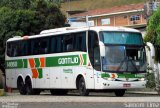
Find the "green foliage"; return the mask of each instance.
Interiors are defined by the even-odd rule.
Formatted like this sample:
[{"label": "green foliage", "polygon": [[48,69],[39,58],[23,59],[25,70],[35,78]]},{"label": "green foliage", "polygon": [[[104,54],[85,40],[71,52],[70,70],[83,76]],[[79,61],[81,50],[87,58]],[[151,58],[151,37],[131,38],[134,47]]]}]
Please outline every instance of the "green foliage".
[{"label": "green foliage", "polygon": [[156,87],[155,79],[154,74],[155,73],[147,73],[147,78],[146,76],[147,81],[146,86],[148,88],[155,89]]},{"label": "green foliage", "polygon": [[[147,27],[147,32],[144,38],[145,43],[146,42],[150,42],[155,45],[160,45],[160,8],[155,12],[153,14],[149,19],[149,21]],[[155,61],[157,61],[157,63],[160,59],[159,52],[156,48],[155,53]]]},{"label": "green foliage", "polygon": [[51,3],[52,2],[44,2],[43,0],[39,0],[38,3],[37,1],[34,7],[35,12],[36,10],[35,15],[36,15],[35,18],[38,22],[36,26],[37,26],[36,28],[37,30],[35,32],[39,33],[39,29],[40,31],[46,29],[47,29],[60,27],[64,25],[65,23],[65,16],[60,12],[59,5]]},{"label": "green foliage", "polygon": [[147,28],[147,33],[145,37],[144,36],[144,40],[147,42],[150,42],[157,45],[160,45],[160,8],[155,12],[154,13],[151,17],[150,17]]},{"label": "green foliage", "polygon": [[0,32],[1,30],[0,35],[1,36],[0,39],[5,40],[3,39],[7,39],[15,35],[22,35],[27,34],[29,33],[31,24],[32,24],[32,20],[34,20],[34,16],[35,16],[34,12],[29,10],[13,10],[7,7],[4,7],[0,9],[0,15],[1,13],[0,22],[0,27],[1,25]]},{"label": "green foliage", "polygon": [[23,36],[24,35],[30,35],[39,34],[40,32],[41,31],[47,29],[51,29],[64,26],[66,17],[63,15],[59,8],[60,8],[60,5],[55,3],[48,0],[0,0],[0,66],[3,60],[4,61],[5,44],[7,39],[17,35]]},{"label": "green foliage", "polygon": [[3,6],[8,7],[14,9],[29,9],[31,6],[33,1],[36,1],[34,0],[0,0],[0,6],[3,7]]},{"label": "green foliage", "polygon": [[27,10],[13,10],[10,8],[6,7],[2,7],[1,9],[0,7],[0,16],[1,14],[0,19],[0,56],[1,62],[4,61],[4,56],[5,46],[4,48],[6,40],[16,35],[21,35],[19,36],[26,35],[32,33],[31,30],[31,26],[33,23],[33,22],[35,15],[33,11]]}]

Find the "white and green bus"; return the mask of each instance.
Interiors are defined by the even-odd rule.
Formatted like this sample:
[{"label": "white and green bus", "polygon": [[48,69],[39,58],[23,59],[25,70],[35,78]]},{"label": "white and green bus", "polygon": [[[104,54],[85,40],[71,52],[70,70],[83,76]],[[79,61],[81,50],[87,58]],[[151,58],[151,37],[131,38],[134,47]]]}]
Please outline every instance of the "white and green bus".
[{"label": "white and green bus", "polygon": [[52,94],[57,94],[62,95],[67,94],[68,90],[78,90],[80,95],[88,95],[90,91],[108,90],[115,92],[115,96],[122,96],[125,94],[125,90],[130,89],[140,88],[144,88],[146,83],[145,77],[146,69],[146,58],[144,45],[141,33],[137,30],[129,28],[119,27],[88,27],[74,28],[69,27],[65,28],[61,28],[42,31],[39,35],[19,37],[15,37],[8,40],[7,43],[5,61],[6,59],[6,83],[7,87],[12,88],[18,88],[20,93],[24,95],[27,94],[39,94],[43,90],[50,90]]}]

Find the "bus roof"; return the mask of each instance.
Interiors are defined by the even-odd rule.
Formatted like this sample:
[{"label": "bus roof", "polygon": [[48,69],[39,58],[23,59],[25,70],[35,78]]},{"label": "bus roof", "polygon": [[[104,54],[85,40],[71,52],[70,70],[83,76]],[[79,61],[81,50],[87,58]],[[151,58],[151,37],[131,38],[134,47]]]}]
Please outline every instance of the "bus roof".
[{"label": "bus roof", "polygon": [[95,32],[104,31],[118,31],[131,32],[135,32],[139,33],[141,32],[135,29],[123,27],[119,27],[105,26],[97,26],[95,27],[66,27],[53,29],[45,30],[41,31],[40,34],[36,35],[28,36],[19,37],[21,36],[16,36],[7,40],[7,42],[10,41],[14,41],[28,39],[37,38],[42,37],[49,36],[53,35],[51,36],[57,35],[71,33],[80,32],[90,30],[97,31]]}]

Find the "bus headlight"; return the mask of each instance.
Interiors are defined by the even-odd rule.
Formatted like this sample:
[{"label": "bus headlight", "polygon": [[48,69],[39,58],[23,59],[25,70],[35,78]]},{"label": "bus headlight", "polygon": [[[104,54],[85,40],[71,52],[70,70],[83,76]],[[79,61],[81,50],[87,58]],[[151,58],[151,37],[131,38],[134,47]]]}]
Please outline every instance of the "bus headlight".
[{"label": "bus headlight", "polygon": [[145,81],[145,78],[140,78],[139,81]]}]

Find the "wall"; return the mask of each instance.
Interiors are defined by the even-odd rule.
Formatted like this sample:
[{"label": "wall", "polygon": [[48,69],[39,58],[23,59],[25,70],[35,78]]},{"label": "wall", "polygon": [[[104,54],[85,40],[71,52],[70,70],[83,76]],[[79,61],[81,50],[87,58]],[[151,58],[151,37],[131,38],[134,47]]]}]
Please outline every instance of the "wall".
[{"label": "wall", "polygon": [[[141,24],[145,24],[146,22],[146,20],[142,12],[139,12],[135,13],[129,13],[116,15],[104,16],[93,18],[89,20],[94,20],[94,26],[128,26]],[[138,14],[140,19],[138,20],[129,21],[131,20],[131,16],[132,17],[138,16]],[[102,19],[110,19],[109,23],[106,22],[109,20],[104,20],[104,23],[107,23],[102,25]]]}]

